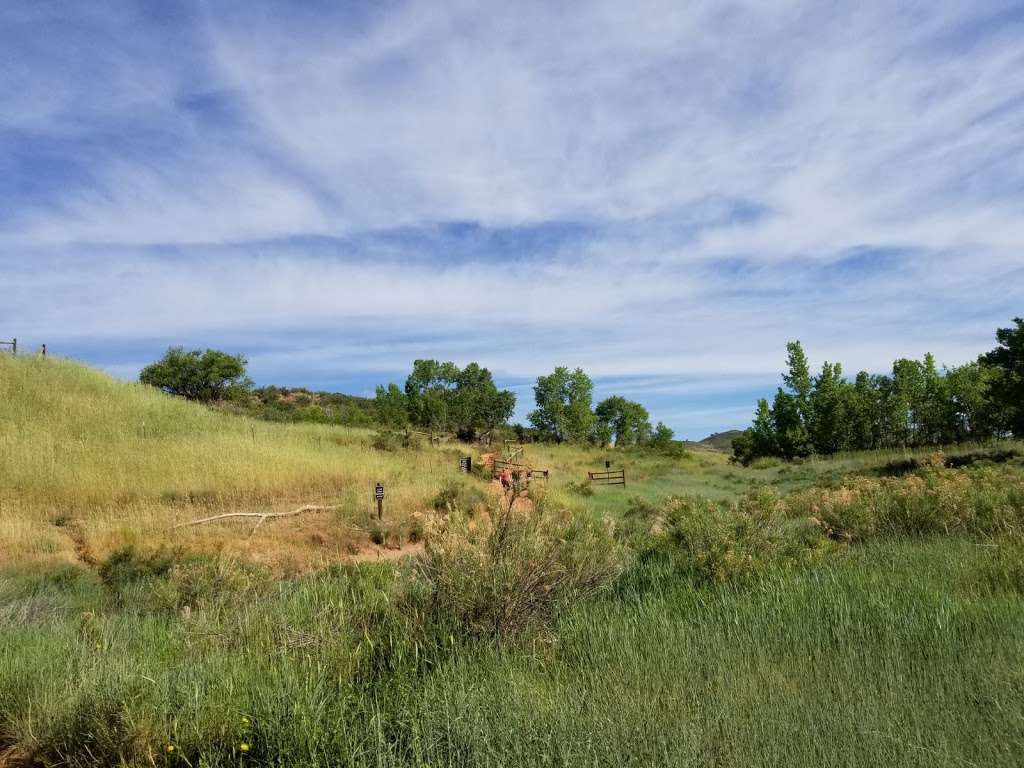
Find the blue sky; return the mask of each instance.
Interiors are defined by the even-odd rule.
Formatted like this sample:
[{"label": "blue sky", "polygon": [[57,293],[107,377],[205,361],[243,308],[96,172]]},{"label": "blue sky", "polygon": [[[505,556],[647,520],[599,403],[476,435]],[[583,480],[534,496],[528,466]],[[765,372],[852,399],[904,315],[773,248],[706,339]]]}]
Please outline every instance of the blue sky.
[{"label": "blue sky", "polygon": [[85,360],[127,378],[173,343],[243,352],[257,381],[366,393],[378,382],[400,381],[417,356],[480,362],[520,395],[520,415],[529,409],[531,380],[558,365],[581,366],[595,377],[599,397],[615,391],[638,400],[685,437],[748,424],[755,399],[775,390],[787,340],[802,339],[814,364],[839,359],[847,370],[886,371],[894,358],[932,351],[943,364],[960,364],[992,346],[994,329],[1024,311],[1024,10],[1022,2],[562,2],[57,2],[10,0],[0,5],[0,335]]}]

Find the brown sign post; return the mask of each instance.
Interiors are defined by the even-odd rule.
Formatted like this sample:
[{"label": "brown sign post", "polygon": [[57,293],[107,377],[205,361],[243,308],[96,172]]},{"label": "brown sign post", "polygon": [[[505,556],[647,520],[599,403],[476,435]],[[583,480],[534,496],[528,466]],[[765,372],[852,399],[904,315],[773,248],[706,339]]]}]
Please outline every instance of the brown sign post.
[{"label": "brown sign post", "polygon": [[376,501],[378,520],[382,519],[383,510],[384,488],[382,483],[378,482],[375,486],[375,491],[374,496]]}]

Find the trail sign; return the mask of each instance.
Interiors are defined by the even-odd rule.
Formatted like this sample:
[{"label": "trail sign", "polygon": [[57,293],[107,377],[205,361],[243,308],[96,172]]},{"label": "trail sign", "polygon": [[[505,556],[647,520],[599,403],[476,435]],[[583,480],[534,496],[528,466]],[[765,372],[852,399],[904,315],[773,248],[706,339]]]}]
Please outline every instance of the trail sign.
[{"label": "trail sign", "polygon": [[459,471],[463,473],[470,473],[472,468],[472,461],[471,456],[464,456],[459,458]]},{"label": "trail sign", "polygon": [[378,482],[375,486],[375,491],[374,495],[377,507],[378,520],[382,519],[383,508],[384,490],[383,484]]}]

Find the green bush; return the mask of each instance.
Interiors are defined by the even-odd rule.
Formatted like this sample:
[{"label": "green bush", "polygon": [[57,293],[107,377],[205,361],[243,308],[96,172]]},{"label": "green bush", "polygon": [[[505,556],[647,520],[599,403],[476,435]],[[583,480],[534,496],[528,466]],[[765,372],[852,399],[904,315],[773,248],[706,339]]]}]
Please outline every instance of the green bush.
[{"label": "green bush", "polygon": [[490,637],[500,641],[545,624],[551,619],[557,607],[585,597],[609,585],[621,567],[621,557],[607,522],[545,502],[529,512],[514,504],[495,503],[488,514],[473,515],[457,508],[428,534],[425,556],[418,562],[418,573],[427,590],[438,624],[454,624],[472,635]]},{"label": "green bush", "polygon": [[566,484],[565,488],[567,492],[584,497],[588,497],[594,495],[594,490],[592,486],[589,482],[581,481],[570,481]]},{"label": "green bush", "polygon": [[963,470],[943,469],[941,463],[905,477],[877,479],[856,477],[838,488],[809,490],[795,494],[786,501],[792,516],[803,516],[816,520],[835,538],[862,540],[883,535],[910,536],[956,532],[987,535],[1012,534],[1024,530],[1024,480],[1020,473],[1006,468],[979,467]]},{"label": "green bush", "polygon": [[486,502],[487,497],[483,490],[475,486],[471,486],[459,479],[452,479],[444,482],[438,492],[432,500],[431,505],[436,511],[450,511],[456,507],[466,511],[472,510]]},{"label": "green bush", "polygon": [[417,450],[423,446],[423,439],[418,435],[408,431],[404,432],[390,429],[381,429],[374,436],[372,444],[375,449],[384,451],[393,452],[403,449]]},{"label": "green bush", "polygon": [[[695,497],[670,497],[658,512],[646,544],[641,550],[643,559],[662,558],[672,565],[674,571],[699,584],[741,581],[770,570],[786,570],[816,562],[832,547],[821,528],[808,521],[787,518],[780,497],[771,490],[761,490],[745,498],[738,505],[722,505]],[[636,518],[650,520],[650,507],[644,504],[633,504]]]}]

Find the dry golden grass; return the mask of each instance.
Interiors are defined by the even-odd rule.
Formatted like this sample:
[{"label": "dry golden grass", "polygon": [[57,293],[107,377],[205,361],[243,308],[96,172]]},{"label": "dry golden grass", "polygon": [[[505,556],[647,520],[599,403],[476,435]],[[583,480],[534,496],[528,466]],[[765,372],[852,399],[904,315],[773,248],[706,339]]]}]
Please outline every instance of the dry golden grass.
[{"label": "dry golden grass", "polygon": [[[429,449],[391,454],[372,449],[369,431],[319,425],[272,424],[224,414],[162,394],[142,385],[121,382],[95,370],[67,360],[1,356],[0,365],[0,564],[69,561],[102,557],[122,545],[235,551],[284,571],[301,570],[350,555],[369,543],[371,531],[379,528],[390,546],[407,541],[440,485],[457,474],[456,449]],[[171,531],[173,524],[221,512],[287,510],[308,503],[338,505],[339,510],[268,522],[249,538],[252,522],[233,520]],[[388,487],[383,525],[376,524],[373,485],[380,480]]]}]

